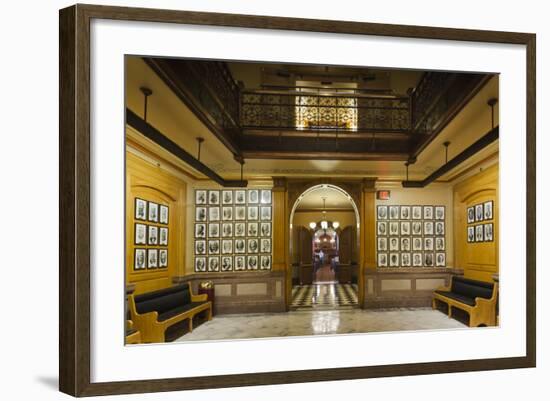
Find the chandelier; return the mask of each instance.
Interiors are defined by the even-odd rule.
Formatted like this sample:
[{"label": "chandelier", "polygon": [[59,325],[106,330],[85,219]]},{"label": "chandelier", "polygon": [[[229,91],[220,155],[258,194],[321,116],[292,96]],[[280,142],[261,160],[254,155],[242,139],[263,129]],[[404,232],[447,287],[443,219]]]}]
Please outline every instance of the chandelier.
[{"label": "chandelier", "polygon": [[[321,229],[326,230],[329,228],[329,223],[326,218],[326,197],[322,197],[323,201],[323,207],[322,216],[321,220],[319,224]],[[309,223],[309,227],[314,231],[317,227],[317,223],[313,221]],[[339,222],[337,221],[333,221],[332,224],[332,228],[336,230],[339,226]]]}]

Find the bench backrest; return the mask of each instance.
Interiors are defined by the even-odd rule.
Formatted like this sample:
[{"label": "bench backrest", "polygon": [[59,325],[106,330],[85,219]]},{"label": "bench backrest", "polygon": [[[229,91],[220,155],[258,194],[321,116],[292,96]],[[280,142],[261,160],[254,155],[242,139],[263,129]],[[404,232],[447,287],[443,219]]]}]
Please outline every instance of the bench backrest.
[{"label": "bench backrest", "polygon": [[465,278],[461,276],[453,276],[452,279],[451,292],[455,293],[472,298],[480,297],[481,298],[489,299],[493,296],[494,283],[491,283]]},{"label": "bench backrest", "polygon": [[181,306],[191,303],[191,296],[189,284],[185,282],[185,284],[172,287],[148,293],[141,294],[134,297],[137,312],[141,314],[156,311],[160,314]]}]

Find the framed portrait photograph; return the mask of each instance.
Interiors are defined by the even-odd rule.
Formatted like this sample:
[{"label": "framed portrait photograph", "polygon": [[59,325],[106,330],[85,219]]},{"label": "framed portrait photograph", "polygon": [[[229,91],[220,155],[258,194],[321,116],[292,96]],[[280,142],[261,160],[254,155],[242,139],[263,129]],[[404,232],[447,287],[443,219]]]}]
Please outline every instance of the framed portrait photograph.
[{"label": "framed portrait photograph", "polygon": [[222,226],[222,237],[225,238],[229,237],[233,237],[233,223],[223,223]]},{"label": "framed portrait photograph", "polygon": [[229,256],[222,256],[221,259],[221,271],[225,272],[228,271],[232,271],[233,269],[233,257]]},{"label": "framed portrait photograph", "polygon": [[244,256],[235,256],[234,259],[235,264],[234,269],[236,271],[242,271],[246,270],[246,257]]},{"label": "framed portrait photograph", "polygon": [[159,223],[164,224],[168,224],[169,222],[169,207],[166,205],[160,205],[159,208]]},{"label": "framed portrait photograph", "polygon": [[388,217],[388,207],[384,205],[378,205],[377,208],[377,219],[380,220],[386,220]]},{"label": "framed portrait photograph", "polygon": [[246,223],[242,222],[236,222],[234,226],[234,233],[235,237],[242,237],[246,236]]},{"label": "framed portrait photograph", "polygon": [[476,221],[475,218],[476,214],[475,213],[475,207],[473,206],[467,208],[467,222],[468,224],[473,223]]},{"label": "framed portrait photograph", "polygon": [[271,204],[272,200],[272,195],[271,190],[267,189],[262,189],[261,192],[261,203],[264,204]]},{"label": "framed portrait photograph", "polygon": [[203,222],[207,221],[207,208],[205,207],[197,207],[195,211],[195,220],[198,222]]},{"label": "framed portrait photograph", "polygon": [[195,261],[194,268],[195,272],[205,272],[207,267],[206,264],[206,257],[195,257]]},{"label": "framed portrait photograph", "polygon": [[134,208],[135,208],[134,218],[137,220],[147,220],[147,201],[139,198],[135,198]]},{"label": "framed portrait photograph", "polygon": [[232,205],[233,203],[233,191],[231,190],[222,190],[222,204],[225,205]]},{"label": "framed portrait photograph", "polygon": [[219,205],[220,203],[220,191],[218,190],[209,190],[208,193],[208,205]]},{"label": "framed portrait photograph", "polygon": [[147,268],[150,269],[154,269],[158,267],[158,250],[156,249],[147,249]]},{"label": "framed portrait photograph", "polygon": [[147,211],[148,209],[148,221],[153,222],[158,222],[158,217],[159,219],[158,213],[158,209],[159,205],[157,203],[149,201],[148,204]]},{"label": "framed portrait photograph", "polygon": [[493,218],[493,201],[488,201],[483,204],[484,214],[484,220],[492,220]]},{"label": "framed portrait photograph", "polygon": [[158,245],[158,227],[156,226],[149,225],[148,227],[147,244],[150,245]]},{"label": "framed portrait photograph", "polygon": [[433,206],[423,206],[423,219],[428,220],[432,220],[433,218],[433,210],[434,210]]},{"label": "framed portrait photograph", "polygon": [[143,270],[147,268],[147,249],[135,248],[134,251],[134,270]]},{"label": "framed portrait photograph", "polygon": [[134,244],[137,245],[146,245],[147,243],[147,227],[145,224],[135,223],[134,236]]},{"label": "framed portrait photograph", "polygon": [[[78,4],[59,13],[59,185],[60,273],[59,292],[59,388],[77,397],[335,380],[343,380],[536,367],[536,140],[536,36],[529,33],[399,25],[383,18],[374,22],[302,19]],[[334,305],[334,315],[323,310],[323,297],[308,297],[292,263],[308,255],[307,280],[314,278],[312,265],[338,278],[337,297],[347,305]],[[464,305],[465,320],[448,293],[466,278],[484,289],[486,312]],[[292,332],[281,330],[272,319],[292,321],[297,313],[314,323],[324,314],[322,331],[315,325],[293,325]],[[237,323],[236,315],[265,320],[261,330]],[[210,280],[216,289],[215,306],[199,294]],[[136,243],[136,224],[146,225],[146,244]],[[368,319],[349,320],[367,313],[377,314],[376,325]],[[445,160],[443,141],[451,142],[451,159]],[[125,331],[128,318],[140,336]],[[389,204],[376,197],[382,187]],[[299,358],[280,358],[298,350]],[[319,363],[321,348],[342,351],[324,353]]]},{"label": "framed portrait photograph", "polygon": [[212,257],[208,257],[208,264],[207,271],[212,272],[218,272],[220,269],[220,257],[218,256],[214,256]]},{"label": "framed portrait photograph", "polygon": [[255,190],[248,190],[248,203],[251,204],[257,204],[259,201],[259,190]]},{"label": "framed portrait photograph", "polygon": [[168,250],[166,249],[160,249],[159,252],[159,262],[158,266],[159,268],[168,267]]},{"label": "framed portrait photograph", "polygon": [[197,238],[206,238],[206,224],[204,223],[195,223],[194,237]]},{"label": "framed portrait photograph", "polygon": [[168,244],[168,237],[169,231],[168,227],[160,227],[159,230],[159,245],[163,246],[167,246]]},{"label": "framed portrait photograph", "polygon": [[198,205],[205,205],[208,203],[207,198],[207,191],[205,190],[195,190],[195,204]]},{"label": "framed portrait photograph", "polygon": [[208,226],[208,237],[211,238],[216,238],[220,236],[220,224],[218,223],[209,223]]},{"label": "framed portrait photograph", "polygon": [[250,222],[248,223],[247,224],[247,236],[255,237],[258,236],[258,223],[256,222]]},{"label": "framed portrait photograph", "polygon": [[258,207],[256,206],[248,206],[247,209],[247,220],[258,220]]},{"label": "framed portrait photograph", "polygon": [[379,268],[380,267],[387,267],[388,265],[388,254],[386,253],[378,253],[377,258]]},{"label": "framed portrait photograph", "polygon": [[260,270],[270,270],[271,268],[271,256],[269,255],[261,255],[260,258]]},{"label": "framed portrait photograph", "polygon": [[260,225],[260,236],[265,237],[270,237],[271,235],[271,223],[269,222],[261,222]]},{"label": "framed portrait photograph", "polygon": [[234,203],[237,205],[242,205],[246,204],[246,190],[236,190],[235,193],[235,199]]}]

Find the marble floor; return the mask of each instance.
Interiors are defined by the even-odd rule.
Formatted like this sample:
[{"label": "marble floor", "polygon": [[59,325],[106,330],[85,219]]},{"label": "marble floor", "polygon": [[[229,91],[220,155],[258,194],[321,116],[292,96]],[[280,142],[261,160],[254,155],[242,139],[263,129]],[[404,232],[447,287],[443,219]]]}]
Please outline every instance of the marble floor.
[{"label": "marble floor", "polygon": [[206,322],[195,328],[193,332],[187,334],[174,341],[179,342],[198,340],[212,340],[258,338],[289,336],[299,336],[356,333],[428,330],[455,329],[468,327],[458,321],[450,318],[439,311],[428,308],[400,308],[394,309],[364,310],[360,309],[293,311],[285,313],[233,315],[214,316],[213,320]]},{"label": "marble floor", "polygon": [[292,289],[292,297],[291,308],[297,310],[314,308],[317,309],[330,309],[346,307],[355,307],[358,305],[357,288],[357,284],[341,284],[334,282],[324,282],[307,285],[295,286]]}]

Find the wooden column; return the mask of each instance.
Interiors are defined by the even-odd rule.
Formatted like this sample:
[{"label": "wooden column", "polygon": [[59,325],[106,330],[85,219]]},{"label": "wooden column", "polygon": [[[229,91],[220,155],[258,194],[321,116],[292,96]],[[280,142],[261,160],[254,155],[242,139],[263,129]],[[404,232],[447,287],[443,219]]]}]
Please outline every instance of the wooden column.
[{"label": "wooden column", "polygon": [[286,178],[273,178],[274,186],[272,192],[272,203],[273,207],[272,228],[273,253],[272,268],[273,271],[282,271],[286,272],[285,289],[285,301],[288,306],[291,293],[291,274],[289,274],[290,265],[288,252],[289,246],[289,213],[287,203],[288,199],[287,184]]},{"label": "wooden column", "polygon": [[358,298],[360,306],[364,306],[365,286],[365,272],[376,269],[376,249],[375,226],[375,185],[376,179],[370,178],[363,181],[362,185],[360,219],[361,219],[360,236],[360,259],[358,279]]}]

